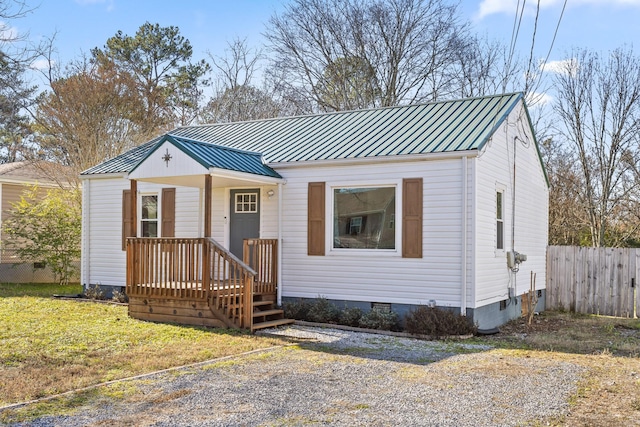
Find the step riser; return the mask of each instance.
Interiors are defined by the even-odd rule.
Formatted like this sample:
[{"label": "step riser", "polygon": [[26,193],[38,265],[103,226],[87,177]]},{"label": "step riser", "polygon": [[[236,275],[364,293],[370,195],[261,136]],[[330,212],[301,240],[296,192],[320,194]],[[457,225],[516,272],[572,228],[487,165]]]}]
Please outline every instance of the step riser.
[{"label": "step riser", "polygon": [[[285,319],[283,310],[274,308],[275,304],[274,300],[262,300],[267,295],[254,295],[253,307],[254,311],[252,315],[253,320],[251,330],[252,332],[256,330],[290,324],[295,321],[291,319]],[[235,295],[230,297],[219,295],[213,298],[213,307],[216,307],[218,311],[229,317],[229,321],[234,323],[238,327],[240,321],[239,310],[241,303],[241,296]]]}]

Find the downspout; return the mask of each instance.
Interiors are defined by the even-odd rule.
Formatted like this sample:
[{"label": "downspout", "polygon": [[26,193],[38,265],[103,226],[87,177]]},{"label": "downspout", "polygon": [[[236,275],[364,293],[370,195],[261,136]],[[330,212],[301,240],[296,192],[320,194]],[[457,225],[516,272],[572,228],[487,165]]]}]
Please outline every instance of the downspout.
[{"label": "downspout", "polygon": [[467,167],[468,161],[467,156],[463,156],[462,159],[462,215],[462,271],[461,292],[460,311],[462,316],[466,316],[466,311],[467,307],[466,303],[467,283],[467,207],[468,209],[467,192],[468,188],[467,177],[468,172]]},{"label": "downspout", "polygon": [[283,198],[282,190],[283,186],[282,183],[278,183],[278,235],[277,258],[277,305],[280,306],[282,305],[282,241],[282,216],[283,208],[282,210]]},{"label": "downspout", "polygon": [[90,229],[89,231],[90,217],[90,179],[86,179],[82,181],[82,187],[81,230],[81,274],[80,281],[82,286],[89,286],[90,274],[89,268],[90,268],[89,258],[90,244]]}]

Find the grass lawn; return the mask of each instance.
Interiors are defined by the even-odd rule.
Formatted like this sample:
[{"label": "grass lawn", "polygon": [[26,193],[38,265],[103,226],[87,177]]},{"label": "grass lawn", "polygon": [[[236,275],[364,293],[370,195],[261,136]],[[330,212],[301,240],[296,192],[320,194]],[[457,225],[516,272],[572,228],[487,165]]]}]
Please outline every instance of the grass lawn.
[{"label": "grass lawn", "polygon": [[52,294],[76,294],[81,292],[81,286],[60,287],[56,285],[27,285],[1,284],[0,289],[0,396],[0,406],[55,394],[106,381],[276,345],[282,342],[275,339],[255,336],[243,331],[149,323],[129,318],[126,306],[80,301],[53,299]]},{"label": "grass lawn", "polygon": [[[244,331],[215,329],[148,323],[128,318],[126,306],[89,302],[52,299],[51,294],[76,294],[82,292],[78,286],[62,288],[54,285],[0,285],[0,405],[42,397],[110,380],[280,344],[277,339],[250,335]],[[598,426],[637,425],[640,418],[640,320],[545,312],[528,325],[520,318],[500,328],[500,333],[493,336],[473,338],[466,341],[492,345],[503,357],[533,357],[578,364],[586,368],[587,373],[579,384],[577,394],[570,399],[570,413],[558,419],[545,420],[544,425]],[[0,423],[33,417],[44,414],[71,411],[97,396],[119,398],[128,384],[118,384],[54,401],[0,414]]]}]

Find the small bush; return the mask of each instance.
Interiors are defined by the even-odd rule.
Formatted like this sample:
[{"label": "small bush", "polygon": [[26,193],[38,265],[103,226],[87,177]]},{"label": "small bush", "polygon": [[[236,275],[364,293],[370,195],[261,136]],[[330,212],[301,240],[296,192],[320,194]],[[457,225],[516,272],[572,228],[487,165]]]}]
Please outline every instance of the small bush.
[{"label": "small bush", "polygon": [[378,308],[374,308],[363,315],[359,322],[359,326],[363,328],[386,330],[398,330],[398,317],[397,313],[383,309]]},{"label": "small bush", "polygon": [[303,300],[299,300],[297,301],[288,301],[284,302],[282,307],[286,318],[298,320],[306,320],[310,309],[311,308],[311,304]]},{"label": "small bush", "polygon": [[344,325],[355,327],[358,327],[361,318],[363,314],[362,309],[355,307],[346,307],[340,311],[339,316],[339,324]]},{"label": "small bush", "polygon": [[337,323],[339,319],[340,312],[338,308],[326,298],[318,298],[312,304],[308,312],[307,319],[312,322],[325,323]]},{"label": "small bush", "polygon": [[419,306],[418,308],[407,313],[405,317],[405,328],[407,332],[414,334],[434,336],[462,335],[473,334],[477,331],[476,327],[470,324],[467,318],[448,310],[423,306]]},{"label": "small bush", "polygon": [[123,292],[116,290],[115,289],[112,293],[112,300],[116,302],[123,303],[124,303],[128,302],[128,298],[126,294]]},{"label": "small bush", "polygon": [[100,289],[99,285],[95,285],[91,286],[87,286],[87,287],[84,292],[84,297],[90,299],[99,300],[103,300],[104,298],[104,292]]}]

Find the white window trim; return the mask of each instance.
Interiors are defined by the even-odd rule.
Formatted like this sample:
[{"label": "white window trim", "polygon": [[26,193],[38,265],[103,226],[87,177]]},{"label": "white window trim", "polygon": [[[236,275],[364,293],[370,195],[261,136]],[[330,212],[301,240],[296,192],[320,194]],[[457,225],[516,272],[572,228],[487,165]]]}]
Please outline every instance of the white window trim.
[{"label": "white window trim", "polygon": [[[340,181],[326,182],[325,189],[325,238],[326,256],[368,256],[401,257],[402,253],[402,221],[398,221],[398,214],[402,215],[402,179],[398,180],[367,180],[366,182],[360,181]],[[380,187],[391,187],[395,188],[395,202],[396,206],[395,219],[395,249],[371,249],[337,248],[333,248],[334,224],[333,212],[334,204],[334,190],[342,188],[378,188]]]},{"label": "white window trim", "polygon": [[[492,212],[493,245],[496,257],[505,257],[507,240],[507,223],[506,219],[507,215],[506,202],[507,189],[506,185],[500,183],[496,183],[493,195],[492,205],[493,207]],[[498,192],[502,193],[502,212],[503,234],[503,249],[497,249],[497,220],[496,216],[497,210],[497,194]]]},{"label": "white window trim", "polygon": [[158,202],[157,211],[157,238],[162,238],[162,191],[146,191],[144,192],[138,192],[137,201],[137,215],[136,219],[137,223],[137,237],[142,237],[142,196],[157,196],[157,204]]},{"label": "white window trim", "polygon": [[[233,207],[234,211],[233,210],[234,214],[254,214],[259,213],[260,197],[261,192],[255,193],[257,192],[248,192],[244,193],[240,192],[235,193],[235,198]],[[237,210],[238,203],[238,199],[237,201],[238,196],[245,196],[247,195],[256,197],[255,202],[248,201],[248,204],[255,203],[255,210],[241,211]],[[246,202],[242,201],[240,203],[244,204]]]}]

